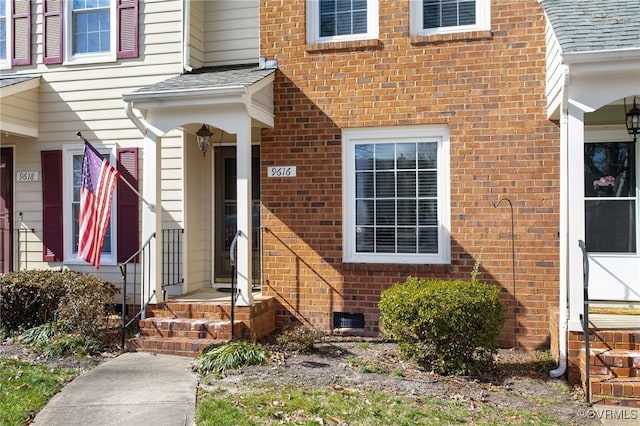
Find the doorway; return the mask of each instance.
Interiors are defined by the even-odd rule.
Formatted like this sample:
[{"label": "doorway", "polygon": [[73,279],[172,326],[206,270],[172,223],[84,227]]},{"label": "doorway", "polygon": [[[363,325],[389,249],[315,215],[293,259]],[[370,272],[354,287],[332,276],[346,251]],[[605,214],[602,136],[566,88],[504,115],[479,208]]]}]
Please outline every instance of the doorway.
[{"label": "doorway", "polygon": [[[236,214],[237,210],[236,173],[236,147],[231,147],[216,147],[215,161],[214,232],[215,237],[214,248],[215,257],[214,268],[215,272],[214,279],[214,284],[221,284],[230,283],[232,272],[230,258],[230,248],[237,229]],[[260,209],[260,167],[259,146],[252,146],[252,153],[252,251],[253,285],[254,289],[260,285],[261,279],[261,254]]]},{"label": "doorway", "polygon": [[6,274],[13,270],[13,228],[11,219],[13,215],[13,148],[0,148],[0,273]]}]

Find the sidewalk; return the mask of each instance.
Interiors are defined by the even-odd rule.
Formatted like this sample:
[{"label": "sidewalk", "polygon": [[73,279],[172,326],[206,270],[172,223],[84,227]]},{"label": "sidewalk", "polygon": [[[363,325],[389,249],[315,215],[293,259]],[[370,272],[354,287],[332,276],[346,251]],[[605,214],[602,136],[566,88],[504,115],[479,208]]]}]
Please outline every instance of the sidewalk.
[{"label": "sidewalk", "polygon": [[111,426],[134,425],[193,426],[194,422],[196,389],[198,377],[188,369],[192,358],[144,353],[125,353],[102,364],[81,375],[68,384],[38,413],[32,425],[43,426]]}]

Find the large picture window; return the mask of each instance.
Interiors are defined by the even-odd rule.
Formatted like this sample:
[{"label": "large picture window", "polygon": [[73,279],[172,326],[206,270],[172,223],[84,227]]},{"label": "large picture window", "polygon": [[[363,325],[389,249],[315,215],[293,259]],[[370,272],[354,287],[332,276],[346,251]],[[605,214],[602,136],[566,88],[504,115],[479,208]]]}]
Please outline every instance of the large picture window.
[{"label": "large picture window", "polygon": [[585,222],[585,241],[588,252],[617,253],[636,253],[637,247],[637,230],[636,153],[635,144],[628,142],[599,142],[597,143],[585,143],[584,160]]},{"label": "large picture window", "polygon": [[450,259],[448,157],[448,131],[442,127],[404,127],[400,128],[344,130],[345,166],[345,261],[355,262],[400,263],[448,263]]},{"label": "large picture window", "polygon": [[490,0],[411,0],[411,35],[428,35],[438,33],[445,33],[484,30],[490,29]]},{"label": "large picture window", "polygon": [[378,2],[371,0],[307,0],[307,43],[319,43],[337,41],[370,39],[378,37]]}]

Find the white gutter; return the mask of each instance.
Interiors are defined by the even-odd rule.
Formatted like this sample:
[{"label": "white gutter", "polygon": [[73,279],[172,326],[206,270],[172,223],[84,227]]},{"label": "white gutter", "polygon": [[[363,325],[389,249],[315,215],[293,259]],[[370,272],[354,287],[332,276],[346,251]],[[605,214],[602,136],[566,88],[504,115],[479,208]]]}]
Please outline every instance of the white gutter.
[{"label": "white gutter", "polygon": [[190,59],[190,0],[183,0],[183,17],[183,50],[182,67],[184,72],[190,72],[194,69],[189,65]]},{"label": "white gutter", "polygon": [[132,122],[141,132],[145,137],[147,132],[147,126],[137,117],[133,111],[132,101],[125,101],[125,112],[127,116]]},{"label": "white gutter", "polygon": [[559,363],[558,367],[550,372],[550,375],[555,378],[559,378],[565,374],[567,368],[568,340],[568,287],[569,283],[568,276],[568,207],[567,202],[568,186],[568,176],[567,172],[568,158],[568,146],[569,140],[568,129],[569,67],[564,64],[561,108],[560,141],[561,145],[560,156],[560,271],[559,281],[560,283],[559,294],[559,320],[558,329]]}]

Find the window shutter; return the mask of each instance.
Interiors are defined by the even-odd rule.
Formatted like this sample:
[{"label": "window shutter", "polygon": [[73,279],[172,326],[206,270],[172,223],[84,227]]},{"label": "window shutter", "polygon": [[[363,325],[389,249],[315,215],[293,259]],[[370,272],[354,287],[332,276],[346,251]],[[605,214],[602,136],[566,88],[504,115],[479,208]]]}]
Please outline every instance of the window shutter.
[{"label": "window shutter", "polygon": [[[117,186],[117,207],[116,211],[117,217],[117,254],[118,262],[124,262],[139,249],[139,197],[124,183],[119,180]],[[126,179],[137,191],[138,187],[138,148],[119,148],[117,151],[117,157],[118,161],[117,168],[122,178]]]},{"label": "window shutter", "polygon": [[13,0],[12,17],[13,23],[12,28],[13,32],[12,36],[13,44],[12,60],[11,61],[12,65],[29,65],[31,62],[31,0]]},{"label": "window shutter", "polygon": [[55,262],[62,261],[63,257],[63,201],[62,190],[63,186],[62,181],[62,150],[57,150],[53,151],[41,151],[42,180],[43,212],[43,261],[48,262]]},{"label": "window shutter", "polygon": [[133,58],[138,57],[138,0],[117,0],[117,58]]},{"label": "window shutter", "polygon": [[62,0],[44,0],[44,45],[43,60],[44,64],[59,64],[63,62],[63,31]]}]

